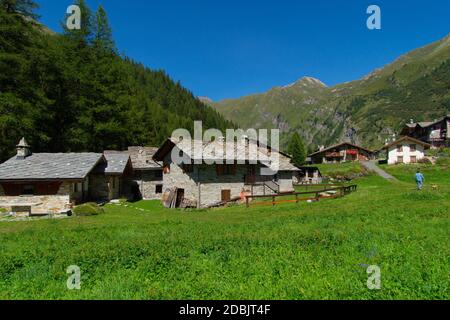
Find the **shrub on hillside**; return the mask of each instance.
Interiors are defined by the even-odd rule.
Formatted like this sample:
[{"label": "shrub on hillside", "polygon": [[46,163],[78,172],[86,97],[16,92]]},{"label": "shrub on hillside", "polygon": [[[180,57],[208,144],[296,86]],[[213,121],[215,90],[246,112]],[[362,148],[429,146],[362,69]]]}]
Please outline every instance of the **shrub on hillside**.
[{"label": "shrub on hillside", "polygon": [[77,216],[95,216],[104,213],[104,209],[99,206],[95,203],[87,203],[75,207],[73,211],[74,215]]}]

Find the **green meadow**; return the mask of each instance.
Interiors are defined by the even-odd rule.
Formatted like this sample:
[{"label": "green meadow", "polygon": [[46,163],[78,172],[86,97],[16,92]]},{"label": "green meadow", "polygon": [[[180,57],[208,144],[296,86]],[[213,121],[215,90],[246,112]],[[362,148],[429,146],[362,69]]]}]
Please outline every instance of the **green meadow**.
[{"label": "green meadow", "polygon": [[[354,181],[358,186],[358,191],[343,198],[323,200],[315,203],[284,204],[273,207],[256,207],[235,206],[221,209],[181,211],[164,209],[158,202],[140,202],[106,206],[104,212],[98,216],[76,217],[66,219],[0,223],[0,299],[449,299],[449,250],[450,176],[445,166],[421,166],[427,180],[426,189],[421,192],[415,190],[413,175],[417,167],[398,166],[386,169],[400,180],[391,183],[377,176],[369,175]],[[81,268],[81,290],[68,290],[66,268],[75,264]],[[368,265],[378,265],[381,271],[381,290],[368,290]],[[430,183],[439,183],[439,190],[432,190]]]}]

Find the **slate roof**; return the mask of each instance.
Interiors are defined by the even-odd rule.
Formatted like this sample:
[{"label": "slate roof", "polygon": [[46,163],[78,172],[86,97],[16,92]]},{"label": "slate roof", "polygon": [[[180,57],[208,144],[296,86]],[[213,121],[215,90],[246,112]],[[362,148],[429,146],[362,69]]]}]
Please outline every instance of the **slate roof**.
[{"label": "slate roof", "polygon": [[21,160],[17,159],[15,156],[4,163],[0,165],[0,180],[28,180],[32,181],[41,180],[83,180],[92,171],[97,164],[104,160],[103,154],[97,153],[35,153]]},{"label": "slate roof", "polygon": [[[259,146],[255,141],[251,141],[248,146],[242,143],[223,142],[218,140],[214,141],[189,140],[181,141],[176,139],[170,138],[160,149],[155,155],[156,160],[160,160],[164,155],[163,149],[167,150],[167,144],[176,145],[184,154],[193,160],[201,160],[213,163],[215,161],[221,161],[225,162],[229,160],[232,161],[244,162],[255,161],[269,167],[270,156],[268,153],[268,149],[264,146]],[[289,157],[275,150],[271,150],[273,158],[275,152],[278,153],[278,157],[279,161],[278,166],[278,171],[298,171],[299,169],[292,164]],[[201,153],[196,154],[194,146],[197,142],[201,148]]]},{"label": "slate roof", "polygon": [[153,156],[157,152],[158,148],[154,147],[133,146],[128,148],[126,152],[130,156],[134,170],[151,170],[162,169],[162,165],[160,162],[154,161]]},{"label": "slate roof", "polygon": [[130,157],[127,153],[123,152],[115,151],[104,151],[104,155],[107,162],[103,164],[96,167],[94,171],[97,173],[103,173],[109,175],[122,175],[125,171],[128,163],[130,159]]}]

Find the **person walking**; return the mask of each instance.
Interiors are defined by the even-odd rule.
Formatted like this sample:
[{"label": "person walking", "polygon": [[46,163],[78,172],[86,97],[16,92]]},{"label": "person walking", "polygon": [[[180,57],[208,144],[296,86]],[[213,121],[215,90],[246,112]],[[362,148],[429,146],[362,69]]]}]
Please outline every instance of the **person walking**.
[{"label": "person walking", "polygon": [[417,170],[417,172],[415,176],[416,184],[417,184],[417,188],[419,191],[422,190],[424,182],[425,179],[423,174],[419,171],[421,170]]}]

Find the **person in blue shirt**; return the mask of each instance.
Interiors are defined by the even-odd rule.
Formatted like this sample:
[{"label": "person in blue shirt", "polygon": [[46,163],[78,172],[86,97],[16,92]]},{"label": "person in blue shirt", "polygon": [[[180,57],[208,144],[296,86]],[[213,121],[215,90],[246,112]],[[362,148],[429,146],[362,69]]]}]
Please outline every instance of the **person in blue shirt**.
[{"label": "person in blue shirt", "polygon": [[418,190],[422,190],[425,178],[424,179],[424,175],[419,171],[421,170],[417,170],[417,172],[415,176],[415,178]]}]

